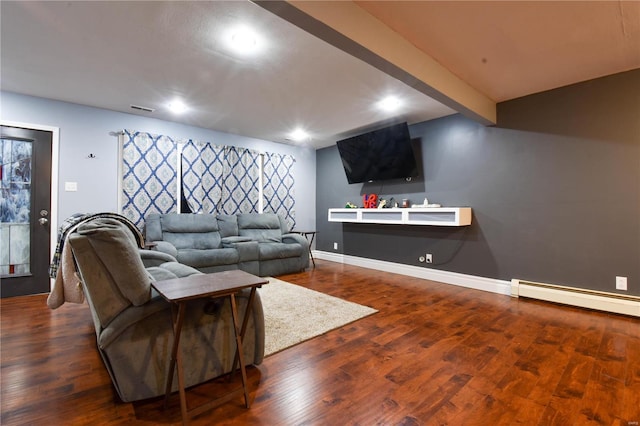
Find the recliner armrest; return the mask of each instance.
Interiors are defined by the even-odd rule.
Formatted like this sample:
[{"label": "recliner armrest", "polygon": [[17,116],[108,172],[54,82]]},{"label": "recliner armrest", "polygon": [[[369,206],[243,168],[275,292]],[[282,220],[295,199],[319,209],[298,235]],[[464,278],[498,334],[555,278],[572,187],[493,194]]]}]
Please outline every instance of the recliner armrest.
[{"label": "recliner armrest", "polygon": [[155,249],[160,252],[162,252],[170,255],[174,257],[174,261],[178,254],[176,247],[172,244],[166,241],[163,241],[159,240],[154,242],[156,245]]},{"label": "recliner armrest", "polygon": [[140,256],[142,260],[145,267],[149,267],[158,266],[164,263],[169,262],[176,262],[175,257],[169,254],[155,250],[151,250],[139,249]]},{"label": "recliner armrest", "polygon": [[308,247],[309,243],[307,239],[303,236],[299,234],[295,233],[290,233],[286,234],[282,234],[282,242],[287,244],[296,243],[300,244],[305,247]]},{"label": "recliner armrest", "polygon": [[98,346],[103,350],[109,346],[115,339],[129,327],[147,317],[163,310],[170,312],[170,304],[166,301],[152,288],[152,299],[144,305],[138,306],[131,306],[118,315],[112,322],[100,332],[98,339]]},{"label": "recliner armrest", "polygon": [[222,239],[222,244],[224,248],[233,248],[237,250],[239,257],[239,262],[243,262],[256,261],[259,259],[259,249],[258,242],[253,240],[248,237],[242,237],[238,236],[236,237],[226,237]]}]

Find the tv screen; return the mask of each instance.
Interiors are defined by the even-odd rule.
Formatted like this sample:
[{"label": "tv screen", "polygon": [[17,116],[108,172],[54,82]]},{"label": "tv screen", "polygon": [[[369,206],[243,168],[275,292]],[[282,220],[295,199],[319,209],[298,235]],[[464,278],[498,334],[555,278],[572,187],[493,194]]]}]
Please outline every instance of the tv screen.
[{"label": "tv screen", "polygon": [[336,142],[343,165],[349,184],[373,181],[413,177],[418,176],[418,170],[411,142],[407,123],[405,122]]}]

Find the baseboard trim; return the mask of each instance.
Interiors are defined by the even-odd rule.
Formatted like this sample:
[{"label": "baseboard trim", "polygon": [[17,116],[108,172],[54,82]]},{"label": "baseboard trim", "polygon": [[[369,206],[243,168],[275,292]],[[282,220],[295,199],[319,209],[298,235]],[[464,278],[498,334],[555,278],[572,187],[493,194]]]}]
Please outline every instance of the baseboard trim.
[{"label": "baseboard trim", "polygon": [[426,267],[421,267],[359,257],[335,253],[314,250],[312,251],[314,258],[340,263],[409,276],[469,288],[505,295],[511,295],[511,282],[507,281],[439,270]]},{"label": "baseboard trim", "polygon": [[568,305],[597,310],[633,316],[640,317],[640,297],[571,287],[514,279],[511,281],[512,291],[512,296],[517,297],[523,297],[541,300]]}]

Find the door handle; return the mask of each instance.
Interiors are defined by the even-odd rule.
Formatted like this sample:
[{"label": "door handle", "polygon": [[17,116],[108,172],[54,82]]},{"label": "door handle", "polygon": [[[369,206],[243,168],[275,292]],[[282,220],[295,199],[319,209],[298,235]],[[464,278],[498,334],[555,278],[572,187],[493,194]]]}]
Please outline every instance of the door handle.
[{"label": "door handle", "polygon": [[49,213],[47,210],[43,209],[39,211],[41,218],[38,219],[39,223],[43,226],[44,226],[48,223],[48,219],[46,217]]}]

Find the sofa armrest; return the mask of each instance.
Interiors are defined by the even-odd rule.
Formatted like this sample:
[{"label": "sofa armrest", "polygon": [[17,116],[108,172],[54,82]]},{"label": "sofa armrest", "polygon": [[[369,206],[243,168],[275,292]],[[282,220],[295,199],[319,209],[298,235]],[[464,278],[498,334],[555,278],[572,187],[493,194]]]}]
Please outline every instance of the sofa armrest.
[{"label": "sofa armrest", "polygon": [[223,247],[228,248],[234,248],[237,243],[245,242],[249,242],[253,241],[250,237],[240,236],[230,236],[228,237],[224,237],[221,239],[222,245]]},{"label": "sofa armrest", "polygon": [[164,253],[168,254],[174,258],[174,261],[176,257],[177,258],[178,253],[176,248],[170,243],[166,241],[153,241],[156,245],[155,250]]},{"label": "sofa armrest", "polygon": [[155,250],[148,250],[140,249],[139,253],[145,267],[149,267],[158,266],[164,263],[169,262],[176,262],[175,257],[169,254]]},{"label": "sofa armrest", "polygon": [[226,237],[222,239],[222,244],[224,248],[233,248],[237,250],[239,257],[239,262],[244,262],[255,261],[259,260],[259,246],[257,241],[255,241],[248,237],[234,236],[236,237]]},{"label": "sofa armrest", "polygon": [[303,236],[299,234],[295,233],[288,233],[282,235],[282,242],[287,244],[296,243],[308,248],[309,244],[308,240]]},{"label": "sofa armrest", "polygon": [[171,309],[169,302],[167,302],[152,288],[152,299],[144,305],[138,306],[131,306],[123,311],[106,327],[101,331],[98,340],[98,346],[103,350],[109,346],[113,341],[129,327],[149,316],[154,315],[162,311],[167,311],[167,318]]}]

